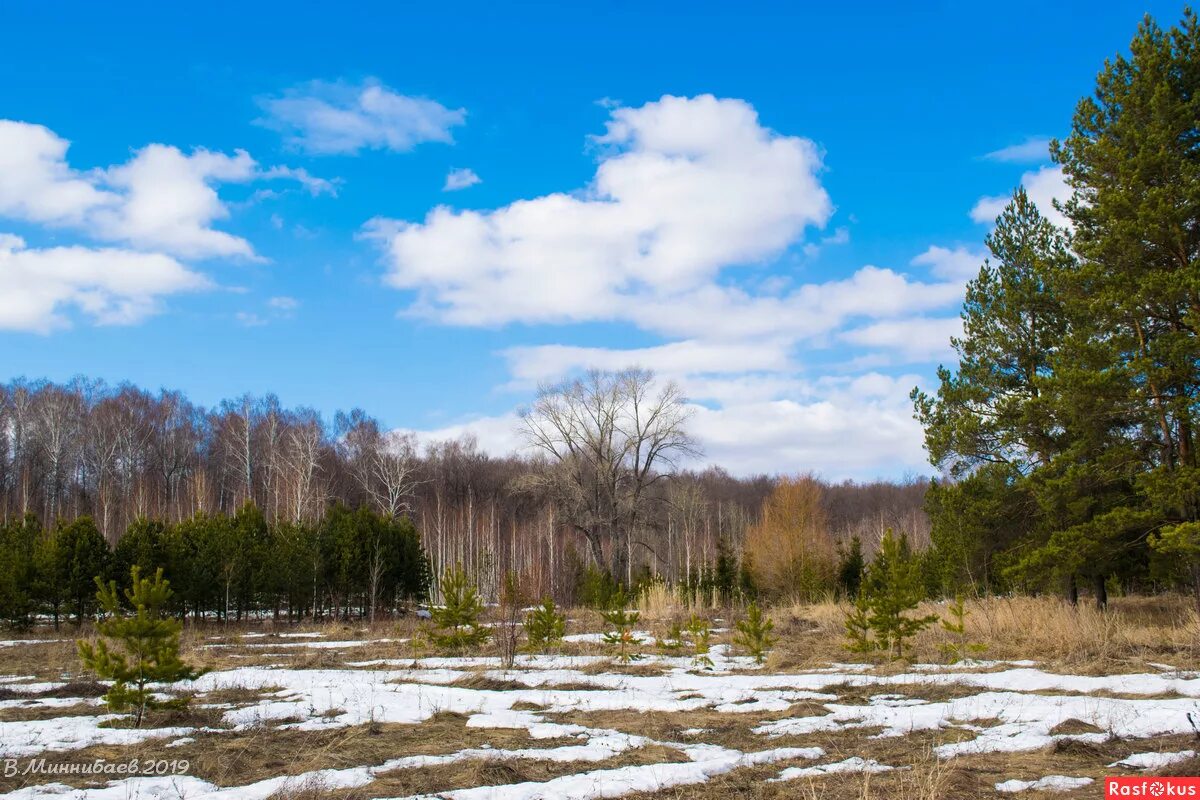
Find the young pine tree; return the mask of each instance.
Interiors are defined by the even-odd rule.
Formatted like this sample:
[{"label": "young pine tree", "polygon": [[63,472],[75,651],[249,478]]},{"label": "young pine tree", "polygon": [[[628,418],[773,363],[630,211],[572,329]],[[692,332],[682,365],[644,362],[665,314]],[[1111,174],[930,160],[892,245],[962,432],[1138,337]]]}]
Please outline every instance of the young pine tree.
[{"label": "young pine tree", "polygon": [[710,655],[711,645],[711,627],[708,620],[693,613],[690,619],[687,628],[693,647],[693,667],[705,669],[710,669],[714,666]]},{"label": "young pine tree", "polygon": [[535,608],[526,616],[524,625],[527,641],[527,647],[531,652],[558,644],[564,638],[566,620],[565,616],[558,612],[553,599],[546,597],[539,606]]},{"label": "young pine tree", "polygon": [[[164,614],[163,610],[172,593],[160,567],[152,580],[140,577],[140,567],[134,565],[131,570],[131,587],[123,592],[134,613],[132,617],[124,616],[115,581],[110,581],[107,586],[97,576],[99,606],[109,615],[97,623],[97,630],[102,638],[94,644],[81,640],[77,643],[79,654],[85,667],[92,670],[101,678],[114,681],[104,698],[110,710],[118,713],[131,712],[135,728],[139,727],[147,710],[163,708],[184,708],[188,702],[186,697],[165,701],[155,700],[150,685],[196,679],[202,672],[181,661],[179,639],[182,626],[179,621]],[[114,650],[108,640],[124,649],[124,653]]]},{"label": "young pine tree", "polygon": [[745,618],[737,622],[736,627],[738,632],[734,638],[734,642],[747,651],[754,659],[756,664],[764,663],[767,650],[775,643],[776,639],[772,635],[774,625],[772,620],[764,617],[757,603],[752,601],[747,610],[747,614]]},{"label": "young pine tree", "polygon": [[631,650],[637,644],[637,640],[633,633],[633,628],[640,619],[640,613],[626,609],[626,598],[623,591],[618,591],[613,599],[611,608],[601,613],[602,618],[613,630],[604,634],[604,642],[618,646],[618,660],[623,663],[639,659],[640,655]]},{"label": "young pine tree", "polygon": [[460,653],[469,648],[482,646],[489,638],[492,632],[479,621],[485,606],[476,589],[460,566],[456,566],[445,571],[441,584],[443,606],[431,608],[431,620],[434,628],[428,632],[429,639],[438,648],[446,652]]},{"label": "young pine tree", "polygon": [[859,654],[868,654],[877,649],[875,642],[871,636],[871,626],[870,622],[871,608],[870,600],[864,588],[860,588],[851,610],[847,615],[845,620],[846,640],[845,647],[849,652]]},{"label": "young pine tree", "polygon": [[969,642],[966,633],[965,619],[970,614],[966,609],[961,595],[957,595],[954,602],[948,605],[949,619],[940,619],[941,628],[951,636],[951,640],[941,645],[942,652],[953,662],[961,661],[986,651],[988,645]]},{"label": "young pine tree", "polygon": [[865,585],[869,610],[868,623],[875,636],[876,646],[882,650],[890,650],[894,659],[904,658],[904,642],[938,620],[936,615],[914,617],[909,615],[918,605],[925,595],[920,563],[909,550],[905,536],[896,537],[889,529],[881,541],[879,550],[866,575]]}]

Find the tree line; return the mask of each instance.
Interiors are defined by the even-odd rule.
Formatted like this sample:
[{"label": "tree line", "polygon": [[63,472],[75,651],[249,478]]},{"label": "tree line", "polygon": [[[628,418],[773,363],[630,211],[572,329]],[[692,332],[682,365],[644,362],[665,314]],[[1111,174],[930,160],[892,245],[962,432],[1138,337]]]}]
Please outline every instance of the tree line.
[{"label": "tree line", "polygon": [[[150,392],[125,383],[114,387],[80,377],[65,384],[18,379],[0,385],[0,523],[45,537],[85,516],[111,552],[144,524],[186,530],[198,520],[235,520],[248,504],[258,510],[270,532],[320,531],[333,506],[368,510],[382,518],[408,518],[418,534],[435,581],[447,566],[461,565],[489,600],[497,599],[503,574],[518,572],[531,592],[569,604],[604,593],[598,575],[612,572],[625,585],[651,578],[696,587],[709,581],[721,550],[739,559],[747,531],[760,521],[764,502],[781,480],[770,476],[735,477],[715,467],[697,471],[656,458],[648,469],[628,456],[639,437],[623,437],[612,424],[565,428],[556,435],[588,443],[586,448],[557,457],[531,444],[524,452],[501,457],[486,453],[469,437],[419,446],[411,435],[390,430],[360,409],[325,419],[312,410],[284,408],[276,397],[242,397],[206,410],[175,391]],[[924,480],[822,483],[826,527],[839,541],[856,532],[869,543],[889,527],[909,529],[916,542],[928,541],[928,522],[922,510]],[[630,401],[656,394],[654,377],[641,370],[589,375],[545,389],[546,403],[601,407],[613,422],[629,414]],[[676,389],[665,395],[673,415],[683,405]],[[319,586],[310,607],[329,603]],[[166,572],[181,596],[180,576]],[[225,606],[205,601],[210,612]]]},{"label": "tree line", "polygon": [[1062,171],[1072,195],[1056,205],[1068,224],[1059,228],[1018,188],[986,242],[991,256],[968,286],[955,367],[939,369],[939,385],[931,395],[915,389],[912,396],[933,462],[946,474],[929,492],[928,507],[941,584],[947,590],[967,586],[990,591],[1063,589],[1073,601],[1083,586],[1103,605],[1110,590],[1191,585],[1200,608],[1200,466],[1196,443],[1200,390],[1200,24],[1189,9],[1178,26],[1165,30],[1147,16],[1128,51],[1105,62],[1093,94],[1078,102],[1068,136],[1051,144],[1051,156]]},{"label": "tree line", "polygon": [[112,547],[89,516],[80,516],[44,531],[33,514],[0,525],[0,617],[17,627],[26,627],[42,616],[57,625],[66,618],[80,622],[97,611],[96,580],[125,582],[135,566],[143,574],[166,573],[174,590],[169,611],[181,617],[227,621],[268,615],[276,619],[359,617],[372,620],[427,597],[430,567],[412,520],[334,504],[313,524],[279,521],[273,524],[251,503],[231,515],[200,513],[177,524],[137,518]]}]

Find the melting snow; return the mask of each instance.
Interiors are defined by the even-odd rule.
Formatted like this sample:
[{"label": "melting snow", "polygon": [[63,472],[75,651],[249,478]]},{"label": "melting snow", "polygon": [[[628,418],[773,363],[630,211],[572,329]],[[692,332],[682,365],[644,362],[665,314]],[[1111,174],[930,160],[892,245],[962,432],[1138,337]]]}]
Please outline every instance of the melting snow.
[{"label": "melting snow", "polygon": [[874,760],[852,757],[841,761],[828,764],[801,768],[795,767],[784,769],[776,778],[768,779],[768,782],[781,782],[806,777],[818,777],[823,775],[848,772],[859,773],[878,773],[892,771],[894,767],[882,764]]},{"label": "melting snow", "polygon": [[1134,754],[1126,758],[1108,765],[1110,767],[1121,767],[1144,770],[1158,770],[1173,764],[1181,762],[1196,756],[1196,751],[1191,750],[1176,752],[1150,752]]},{"label": "melting snow", "polygon": [[1013,793],[1030,790],[1037,791],[1063,792],[1089,785],[1094,782],[1092,778],[1084,777],[1074,777],[1058,775],[1050,775],[1034,781],[1011,780],[995,784],[995,789],[1000,792]]}]

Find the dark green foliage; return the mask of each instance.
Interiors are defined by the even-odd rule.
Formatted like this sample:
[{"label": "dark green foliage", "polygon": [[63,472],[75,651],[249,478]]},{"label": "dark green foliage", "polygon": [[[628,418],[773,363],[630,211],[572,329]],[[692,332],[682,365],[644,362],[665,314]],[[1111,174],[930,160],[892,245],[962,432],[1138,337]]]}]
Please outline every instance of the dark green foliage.
[{"label": "dark green foliage", "polygon": [[633,629],[640,619],[640,612],[627,609],[627,600],[623,592],[618,591],[612,601],[611,607],[601,613],[602,618],[613,630],[605,633],[603,638],[606,643],[616,645],[618,649],[618,660],[623,664],[642,657],[633,650],[638,645],[633,633]]},{"label": "dark green foliage", "polygon": [[27,628],[31,624],[38,593],[36,556],[42,531],[34,515],[27,515],[23,518],[0,526],[0,618],[19,629]]},{"label": "dark green foliage", "polygon": [[61,589],[63,600],[78,622],[91,615],[96,607],[95,581],[97,577],[104,579],[108,574],[110,554],[107,544],[90,517],[81,517],[68,524],[60,526],[54,533],[47,566],[52,571],[45,577],[46,581],[56,583]]},{"label": "dark green foliage", "polygon": [[765,618],[756,602],[751,602],[747,609],[746,616],[736,623],[737,633],[734,638],[735,643],[746,650],[748,654],[752,656],[757,664],[764,663],[767,651],[776,641],[772,633],[774,625],[772,620]]},{"label": "dark green foliage", "polygon": [[180,616],[231,618],[266,612],[295,619],[306,616],[392,613],[402,605],[425,598],[429,581],[428,564],[417,532],[408,517],[392,518],[366,510],[333,506],[319,525],[269,524],[255,507],[247,505],[234,516],[199,514],[175,525],[144,519],[135,520],[111,550],[90,519],[83,516],[52,531],[43,531],[33,516],[0,525],[0,618],[18,627],[27,625],[34,613],[48,613],[57,623],[64,614],[84,618],[95,611],[94,577],[128,573],[134,565],[147,575],[162,567],[173,587],[167,610]]},{"label": "dark green foliage", "polygon": [[731,606],[734,602],[739,585],[739,568],[736,556],[731,551],[725,537],[720,537],[717,542],[717,555],[713,570],[713,583],[717,598],[722,606],[727,607]]},{"label": "dark green foliage", "polygon": [[862,552],[861,541],[858,535],[853,535],[848,546],[843,547],[839,544],[839,558],[837,579],[839,588],[845,597],[854,597],[858,595],[865,567],[865,560]]},{"label": "dark green foliage", "polygon": [[[956,370],[942,369],[935,398],[914,390],[913,397],[932,459],[957,480],[932,490],[929,498],[938,581],[943,589],[1066,586],[1073,600],[1078,586],[1091,586],[1101,606],[1109,589],[1144,585],[1152,572],[1191,583],[1200,608],[1200,548],[1194,545],[1200,519],[1200,457],[1197,439],[1200,387],[1200,134],[1200,23],[1189,9],[1178,26],[1165,31],[1147,16],[1125,54],[1107,60],[1097,78],[1095,91],[1078,102],[1069,135],[1050,148],[1074,194],[1061,205],[1072,231],[1056,230],[1019,189],[987,242],[993,258],[968,287]],[[1171,554],[1183,569],[1165,570],[1151,564],[1152,552]]]},{"label": "dark green foliage", "polygon": [[599,609],[606,609],[612,606],[617,596],[622,593],[620,585],[607,571],[587,567],[580,571],[576,591],[577,602],[584,606]]},{"label": "dark green foliage", "polygon": [[555,645],[561,642],[565,633],[566,617],[557,610],[554,601],[549,596],[542,600],[541,604],[527,614],[524,625],[529,651],[534,651]]},{"label": "dark green foliage", "polygon": [[[130,570],[131,585],[122,595],[118,593],[115,580],[106,585],[99,577],[95,579],[97,601],[107,616],[96,623],[100,638],[95,644],[80,640],[77,646],[83,665],[99,677],[113,682],[105,697],[109,710],[118,713],[131,712],[134,726],[139,728],[146,710],[187,707],[187,697],[181,697],[168,701],[156,700],[151,685],[196,679],[201,673],[179,659],[181,623],[164,613],[172,593],[160,567],[152,579],[142,578],[137,564]],[[125,606],[133,610],[133,616],[125,616]]]},{"label": "dark green foliage", "polygon": [[139,518],[132,522],[113,549],[113,574],[122,576],[129,575],[134,566],[139,567],[143,574],[153,574],[157,568],[167,566],[165,534],[166,527],[162,522]]},{"label": "dark green foliage", "polygon": [[484,644],[491,636],[490,629],[482,625],[481,621],[484,605],[474,584],[459,565],[445,570],[440,585],[443,600],[442,605],[431,608],[431,628],[428,632],[429,640],[440,650],[457,654]]}]

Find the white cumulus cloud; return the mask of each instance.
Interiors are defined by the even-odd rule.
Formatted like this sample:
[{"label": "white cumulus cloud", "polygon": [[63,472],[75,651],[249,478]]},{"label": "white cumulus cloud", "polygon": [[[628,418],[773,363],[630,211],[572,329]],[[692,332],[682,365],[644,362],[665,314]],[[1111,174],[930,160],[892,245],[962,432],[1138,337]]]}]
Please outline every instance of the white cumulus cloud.
[{"label": "white cumulus cloud", "polygon": [[388,284],[419,293],[415,310],[450,323],[483,325],[519,321],[575,321],[618,317],[637,298],[670,296],[703,286],[724,267],[754,263],[777,255],[800,238],[807,227],[824,225],[833,212],[832,202],[817,177],[822,165],[819,150],[811,140],[778,134],[761,125],[753,108],[743,101],[704,96],[692,98],[666,97],[637,108],[613,108],[606,133],[593,139],[603,152],[592,182],[576,192],[545,195],[484,212],[436,208],[421,222],[375,219],[365,230],[386,248]]},{"label": "white cumulus cloud", "polygon": [[209,280],[166,255],[107,248],[99,249],[77,246],[40,249],[28,248],[20,237],[0,233],[0,329],[45,333],[70,325],[68,310],[73,309],[95,323],[111,325],[136,323],[159,310],[162,297],[210,287]]},{"label": "white cumulus cloud", "polygon": [[230,215],[228,204],[219,197],[216,185],[278,179],[296,180],[313,193],[333,192],[333,183],[309,175],[305,170],[277,166],[264,170],[242,149],[230,155],[199,148],[188,154],[173,146],[152,143],[140,149],[124,164],[83,171],[74,168],[66,161],[69,142],[42,125],[0,119],[0,216],[49,226],[74,228],[93,238],[186,258],[227,257],[258,258],[252,245],[243,238],[213,227]]}]

